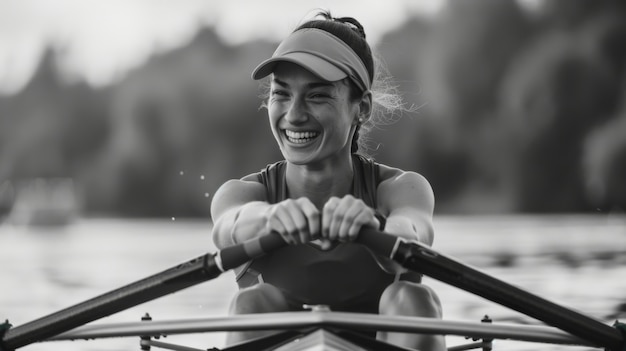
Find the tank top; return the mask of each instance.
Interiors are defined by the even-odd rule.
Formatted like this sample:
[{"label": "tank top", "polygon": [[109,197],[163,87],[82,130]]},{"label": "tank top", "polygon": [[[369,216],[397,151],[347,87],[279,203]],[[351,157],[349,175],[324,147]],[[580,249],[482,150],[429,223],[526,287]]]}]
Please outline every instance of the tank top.
[{"label": "tank top", "polygon": [[[237,270],[237,283],[241,289],[262,282],[270,283],[280,289],[287,298],[303,304],[324,304],[332,306],[334,310],[350,309],[344,306],[362,304],[366,301],[375,300],[376,304],[385,287],[395,280],[397,274],[385,270],[379,265],[372,252],[363,245],[352,243],[336,243],[329,248],[324,248],[314,242],[306,244],[285,247],[249,262]],[[372,160],[359,155],[353,155],[354,175],[351,194],[361,199],[371,208],[376,209],[376,193],[379,182],[379,165]],[[286,161],[281,161],[270,165],[257,174],[258,181],[265,186],[267,202],[277,203],[290,197],[285,177]]]}]

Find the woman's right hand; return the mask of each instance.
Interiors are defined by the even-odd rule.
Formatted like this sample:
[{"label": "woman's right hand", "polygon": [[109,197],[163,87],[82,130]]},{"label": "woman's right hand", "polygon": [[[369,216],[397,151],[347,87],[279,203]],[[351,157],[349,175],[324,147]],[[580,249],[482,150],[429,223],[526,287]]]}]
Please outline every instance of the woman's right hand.
[{"label": "woman's right hand", "polygon": [[267,218],[266,225],[268,232],[274,231],[280,234],[288,245],[293,245],[307,243],[320,237],[321,215],[319,211],[315,206],[308,198],[303,197],[296,199],[286,199],[269,207],[266,214]]}]

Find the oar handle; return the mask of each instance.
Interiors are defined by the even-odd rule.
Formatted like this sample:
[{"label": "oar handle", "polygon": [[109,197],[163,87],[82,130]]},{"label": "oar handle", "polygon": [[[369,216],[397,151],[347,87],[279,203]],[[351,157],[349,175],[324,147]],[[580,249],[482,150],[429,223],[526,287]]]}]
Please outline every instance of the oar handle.
[{"label": "oar handle", "polygon": [[271,232],[270,234],[252,239],[242,243],[221,249],[216,255],[216,260],[222,271],[226,271],[237,267],[256,257],[262,256],[267,253],[287,245],[283,238],[276,232]]},{"label": "oar handle", "polygon": [[370,227],[363,227],[360,232],[355,242],[365,246],[378,255],[386,258],[394,259],[397,254],[398,250],[404,241],[402,238],[379,231]]},{"label": "oar handle", "polygon": [[[223,272],[232,269],[250,260],[287,245],[283,238],[276,231],[269,234],[253,239],[243,243],[222,249],[217,254],[216,259]],[[390,235],[368,227],[363,227],[356,240],[357,243],[362,244],[366,246],[377,254],[392,259],[403,239]]]},{"label": "oar handle", "polygon": [[[216,259],[223,272],[232,269],[250,260],[287,245],[283,238],[277,232],[273,232],[267,235],[255,238],[243,243],[229,247],[224,248],[216,254]],[[363,227],[356,240],[356,243],[362,244],[379,255],[390,258],[393,258],[402,240],[395,236],[384,233],[369,227]]]}]

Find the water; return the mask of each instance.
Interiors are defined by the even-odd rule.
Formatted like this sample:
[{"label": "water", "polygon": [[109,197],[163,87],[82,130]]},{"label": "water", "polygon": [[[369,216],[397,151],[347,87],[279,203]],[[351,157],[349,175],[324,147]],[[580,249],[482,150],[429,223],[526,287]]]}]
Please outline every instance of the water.
[{"label": "water", "polygon": [[[210,225],[209,221],[191,221],[179,218],[173,222],[170,218],[161,220],[86,219],[58,229],[16,227],[5,224],[0,226],[0,319],[8,318],[13,325],[19,325],[164,270],[215,249],[209,239]],[[560,304],[571,307],[609,323],[626,318],[626,217],[622,215],[525,217],[437,217],[436,222],[436,239],[434,248],[497,277]],[[226,314],[228,303],[236,288],[232,273],[227,273],[214,280],[107,317],[99,322],[136,322],[148,311],[154,319],[197,318]],[[443,302],[445,319],[478,321],[486,314],[497,322],[532,323],[537,322],[520,314],[426,277],[425,282],[435,288]],[[45,350],[139,350],[139,341],[136,337],[90,341],[38,343],[21,348],[28,351]],[[170,336],[166,340],[200,348],[223,347],[224,333],[207,333],[188,336]],[[496,341],[495,350],[558,350],[585,349],[504,341]],[[450,337],[448,343],[454,345],[464,342],[462,338]]]}]

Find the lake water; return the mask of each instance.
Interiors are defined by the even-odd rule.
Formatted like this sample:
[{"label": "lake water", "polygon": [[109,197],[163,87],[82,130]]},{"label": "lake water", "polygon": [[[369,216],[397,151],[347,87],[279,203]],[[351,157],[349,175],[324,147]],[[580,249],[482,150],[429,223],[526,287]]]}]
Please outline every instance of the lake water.
[{"label": "lake water", "polygon": [[[84,219],[66,227],[56,228],[34,228],[0,225],[0,319],[8,319],[14,326],[19,325],[156,273],[215,249],[209,238],[210,225],[208,221],[172,219],[161,220]],[[626,319],[626,216],[622,215],[557,216],[437,217],[435,222],[436,232],[435,249],[506,281],[553,301],[576,309],[611,324],[617,319]],[[103,319],[99,322],[137,322],[148,311],[154,319],[196,318],[226,314],[228,303],[236,288],[232,273],[227,273],[216,279],[168,296],[138,306]],[[520,314],[426,277],[425,283],[434,287],[443,302],[445,319],[478,321],[487,314],[496,322],[533,323],[537,322]],[[139,340],[135,338],[85,341],[40,343],[27,346],[22,350],[139,350]],[[200,348],[223,347],[223,333],[205,333],[185,337],[171,336],[165,340]],[[496,341],[495,350],[568,350],[585,349],[504,341]],[[450,337],[449,345],[463,343],[462,338]]]}]

